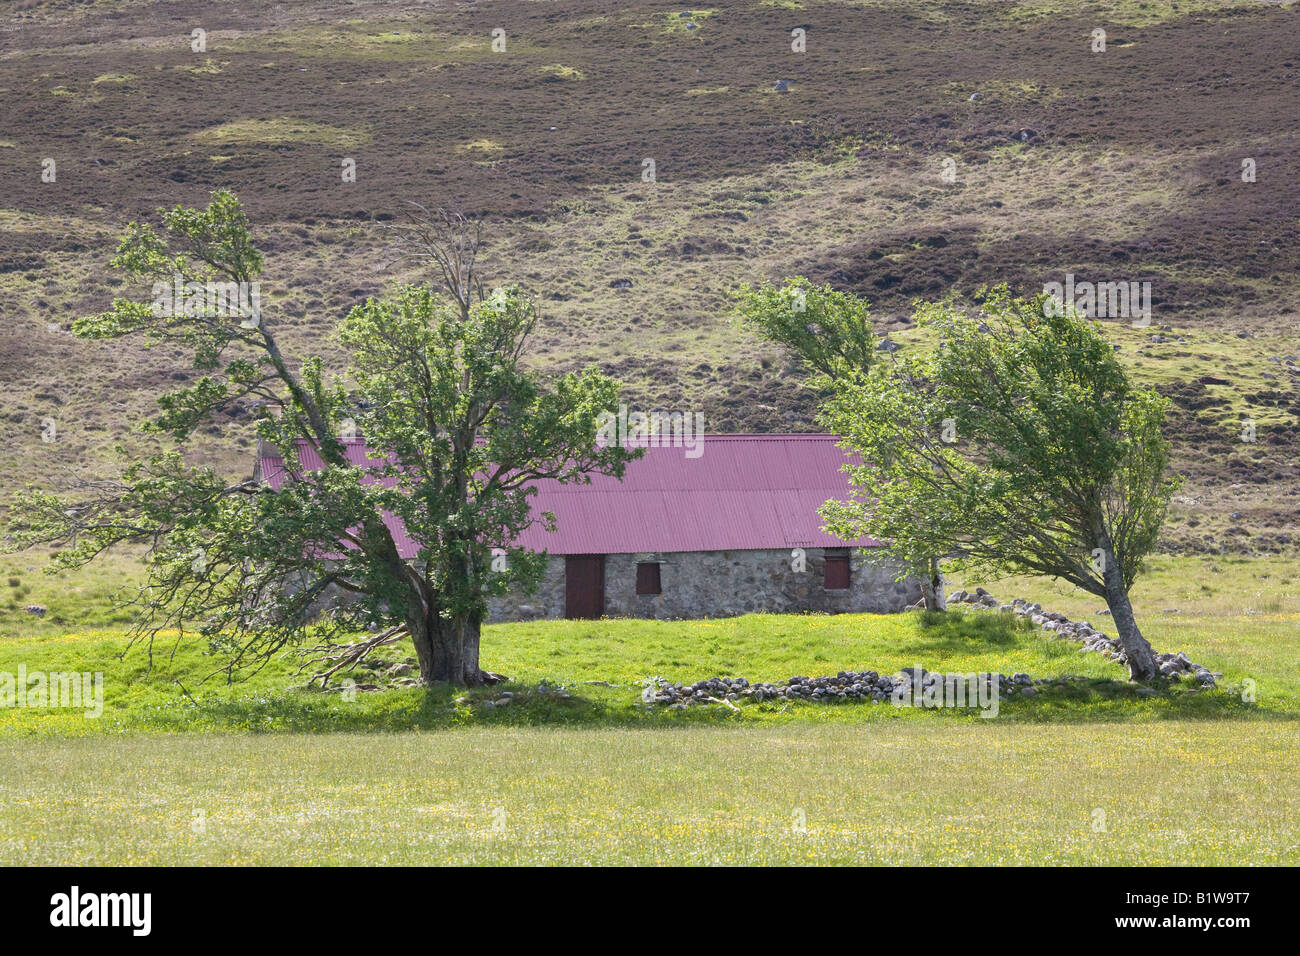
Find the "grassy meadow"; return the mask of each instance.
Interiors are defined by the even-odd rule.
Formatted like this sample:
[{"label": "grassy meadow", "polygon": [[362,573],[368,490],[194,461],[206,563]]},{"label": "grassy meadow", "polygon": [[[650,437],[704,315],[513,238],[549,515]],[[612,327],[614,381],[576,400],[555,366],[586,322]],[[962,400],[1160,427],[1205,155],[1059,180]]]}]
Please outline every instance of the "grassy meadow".
[{"label": "grassy meadow", "polygon": [[[39,619],[16,606],[0,617],[0,671],[78,671],[104,674],[104,714],[92,718],[75,709],[0,708],[0,738],[97,735],[139,732],[402,731],[489,725],[675,726],[684,723],[786,724],[978,719],[976,711],[920,711],[868,704],[816,704],[802,701],[744,702],[740,714],[716,705],[680,713],[641,704],[640,689],[650,676],[685,683],[720,675],[767,681],[869,669],[891,674],[910,665],[947,673],[1024,672],[1036,678],[1086,678],[1060,687],[1048,684],[1038,700],[1011,699],[1000,705],[1000,722],[1135,721],[1216,717],[1251,721],[1300,713],[1300,561],[1233,558],[1157,558],[1134,598],[1140,621],[1157,651],[1183,651],[1223,676],[1219,690],[1206,693],[1189,682],[1168,684],[1156,697],[1139,697],[1114,661],[1031,628],[1013,615],[959,610],[946,614],[755,615],[696,621],[547,621],[488,625],[483,640],[483,665],[510,678],[505,686],[463,692],[402,687],[390,669],[415,662],[408,644],[383,648],[370,666],[351,673],[356,683],[383,685],[382,692],[329,693],[307,685],[311,672],[296,652],[285,653],[231,682],[220,669],[224,659],[194,638],[165,633],[152,646],[131,645],[108,596],[130,587],[132,563],[122,557],[117,567],[86,569],[72,576],[14,573],[15,593],[31,588],[15,605],[39,597],[49,609]],[[1099,599],[1062,586],[1022,578],[990,585],[999,597],[1026,596],[1107,630]],[[496,707],[503,690],[515,695],[510,706]],[[1240,688],[1253,687],[1256,701],[1243,702]],[[32,556],[8,556],[10,569]]]},{"label": "grassy meadow", "polygon": [[683,727],[656,729],[471,728],[455,733],[140,736],[0,743],[0,758],[23,769],[0,782],[0,863],[169,864],[889,864],[1292,864],[1300,861],[1300,761],[1293,722],[1231,723],[1187,720],[1141,729],[1110,723],[1074,725],[894,721],[869,726]]},{"label": "grassy meadow", "polygon": [[[305,688],[298,657],[282,656],[242,682],[226,683],[217,659],[190,642],[130,649],[103,597],[129,578],[127,562],[113,576],[31,577],[30,599],[48,601],[46,618],[10,612],[0,632],[0,670],[97,671],[104,673],[104,711],[97,719],[72,709],[0,709],[0,760],[21,770],[0,780],[0,863],[472,863],[1293,864],[1300,860],[1300,587],[1300,561],[1158,557],[1135,595],[1141,623],[1158,650],[1180,650],[1224,675],[1215,691],[1174,683],[1140,698],[1114,663],[996,612],[880,615],[761,615],[691,622],[613,620],[492,625],[484,635],[484,665],[512,678],[507,686],[462,692],[395,687],[346,695]],[[652,675],[685,682],[722,674],[766,681],[870,668],[889,673],[911,664],[949,672],[993,670],[1082,679],[1002,702],[996,719],[979,719],[978,710],[925,710],[870,703],[740,702],[738,713],[714,704],[678,712],[641,704],[641,680]],[[1094,598],[1040,580],[989,583],[999,597],[1025,596],[1107,628]],[[400,644],[356,680],[386,682],[384,671],[410,657]]]}]

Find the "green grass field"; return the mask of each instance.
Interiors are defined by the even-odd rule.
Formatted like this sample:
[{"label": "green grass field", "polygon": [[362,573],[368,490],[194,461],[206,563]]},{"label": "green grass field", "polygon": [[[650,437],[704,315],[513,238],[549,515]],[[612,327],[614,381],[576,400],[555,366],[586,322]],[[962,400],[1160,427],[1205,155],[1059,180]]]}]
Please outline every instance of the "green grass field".
[{"label": "green grass field", "polygon": [[1300,764],[1293,721],[1237,725],[1191,720],[1144,728],[1108,723],[1070,726],[898,721],[862,726],[707,727],[648,729],[475,728],[452,733],[142,736],[0,744],[9,771],[0,785],[0,863],[134,864],[726,863],[1037,864],[1294,864],[1300,861]]},{"label": "green grass field", "polygon": [[[1300,597],[1296,562],[1161,557],[1136,593],[1140,619],[1157,650],[1181,650],[1225,675],[1213,692],[1173,684],[1141,699],[1114,663],[992,613],[813,616],[760,615],[698,622],[550,622],[489,626],[484,638],[484,666],[511,676],[512,704],[491,707],[501,688],[462,693],[405,688],[345,695],[304,689],[296,658],[280,658],[244,683],[204,677],[220,663],[197,646],[157,647],[153,664],[110,623],[70,632],[34,618],[7,618],[0,640],[0,670],[90,670],[105,674],[104,713],[96,720],[74,710],[0,709],[0,759],[13,769],[0,783],[0,863],[904,863],[1294,864],[1300,861]],[[920,710],[877,704],[753,703],[669,711],[641,704],[640,680],[653,674],[684,681],[725,674],[767,680],[869,668],[889,673],[909,664],[951,672],[987,670],[1088,678],[1002,703],[997,719],[980,719],[976,710]],[[1035,580],[991,583],[994,594],[1027,596],[1076,617],[1093,615],[1095,599]],[[120,575],[81,579],[65,614],[112,617],[100,598]],[[409,651],[399,645],[387,658],[399,663]]]}]

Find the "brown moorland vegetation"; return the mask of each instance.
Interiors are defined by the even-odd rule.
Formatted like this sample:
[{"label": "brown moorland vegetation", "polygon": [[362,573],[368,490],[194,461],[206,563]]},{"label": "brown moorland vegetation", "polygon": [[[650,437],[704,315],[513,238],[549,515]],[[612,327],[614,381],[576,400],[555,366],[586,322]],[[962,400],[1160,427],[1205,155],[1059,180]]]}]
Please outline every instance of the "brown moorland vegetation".
[{"label": "brown moorland vegetation", "polygon": [[[490,275],[532,287],[548,314],[535,360],[563,368],[595,361],[625,381],[634,405],[703,410],[711,431],[810,429],[816,404],[785,357],[735,330],[726,295],[737,283],[800,273],[870,297],[882,332],[906,344],[910,301],[1002,281],[1029,292],[1068,273],[1096,281],[1152,281],[1153,325],[1107,324],[1137,373],[1169,395],[1176,467],[1189,477],[1163,542],[1167,550],[1269,552],[1300,548],[1300,154],[1294,120],[1300,33],[1295,5],[1236,0],[950,3],[931,0],[751,0],[702,9],[610,0],[472,4],[321,0],[283,5],[29,0],[0,13],[0,416],[9,439],[0,488],[112,468],[114,442],[143,443],[129,432],[163,383],[195,375],[177,356],[72,339],[68,324],[125,291],[106,263],[124,223],[178,203],[201,205],[215,187],[234,189],[266,242],[265,311],[292,348],[335,354],[329,331],[351,305],[412,274],[392,259],[382,228],[409,201],[450,204],[490,220]],[[212,427],[211,459],[236,475],[252,467],[246,407]],[[790,51],[793,29],[807,30],[807,53]],[[342,159],[356,159],[356,183],[341,182]],[[1107,51],[1092,53],[1090,32],[1107,30]],[[492,29],[506,30],[506,52],[492,52]],[[45,158],[57,161],[56,182],[40,179]],[[206,29],[206,50],[191,50],[193,29]],[[1243,419],[1255,422],[1257,442],[1241,441]],[[1256,182],[1241,181],[1245,158],[1256,162]],[[644,159],[655,160],[655,182],[642,181]],[[943,159],[954,160],[955,182],[940,177]]]}]

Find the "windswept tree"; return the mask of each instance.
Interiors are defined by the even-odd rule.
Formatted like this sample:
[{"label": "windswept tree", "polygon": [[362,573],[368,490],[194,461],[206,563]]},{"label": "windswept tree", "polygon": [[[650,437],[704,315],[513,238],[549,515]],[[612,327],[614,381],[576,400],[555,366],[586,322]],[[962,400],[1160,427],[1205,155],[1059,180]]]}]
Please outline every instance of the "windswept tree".
[{"label": "windswept tree", "polygon": [[787,279],[781,286],[766,283],[756,288],[742,286],[735,294],[738,313],[743,323],[767,339],[784,347],[805,364],[820,388],[828,390],[839,377],[869,368],[876,360],[876,339],[867,302],[851,293],[837,291],[828,285],[817,287],[803,276]]},{"label": "windswept tree", "polygon": [[1151,389],[1135,384],[1094,321],[1044,308],[1043,297],[1016,299],[1001,287],[986,296],[977,315],[948,304],[921,306],[917,325],[932,346],[905,350],[861,373],[839,379],[821,417],[865,462],[852,470],[859,497],[823,510],[831,530],[848,537],[867,531],[885,538],[903,555],[955,553],[965,566],[988,572],[1042,574],[1065,580],[1107,601],[1131,679],[1150,680],[1157,674],[1153,652],[1137,625],[1128,594],[1156,540],[1178,479],[1168,476],[1168,446],[1160,431],[1168,403]]},{"label": "windswept tree", "polygon": [[[877,362],[877,343],[867,302],[854,294],[838,291],[827,285],[818,287],[802,276],[786,280],[781,286],[767,283],[757,288],[743,286],[735,293],[740,318],[747,327],[792,353],[810,373],[810,386],[828,398],[845,382],[863,374]],[[932,611],[944,609],[943,587],[938,552],[924,549],[912,552],[901,541],[891,543],[891,555],[899,560],[903,574],[916,578],[921,585],[925,608]]]},{"label": "windswept tree", "polygon": [[[538,581],[545,558],[513,544],[526,526],[554,518],[530,512],[530,484],[542,479],[583,483],[592,472],[621,476],[629,452],[597,443],[598,417],[618,406],[617,384],[594,369],[546,377],[521,362],[539,317],[533,302],[515,286],[485,292],[476,272],[478,226],[463,218],[417,209],[400,234],[402,248],[433,267],[437,285],[408,286],[355,307],[337,329],[349,361],[340,379],[328,380],[318,355],[293,364],[277,342],[273,317],[255,308],[230,309],[230,291],[242,296],[262,275],[263,260],[237,198],[220,190],[206,209],[176,208],[162,214],[164,235],[144,224],[131,223],[112,262],[152,292],[147,298],[118,298],[109,312],[77,320],[72,331],[81,338],[170,343],[190,351],[199,379],[159,398],[159,413],[144,426],[163,438],[165,450],[126,467],[119,481],[91,483],[59,493],[36,488],[18,496],[8,539],[16,546],[52,545],[60,566],[78,567],[119,543],[144,542],[149,578],[136,599],[134,638],[152,644],[164,628],[200,634],[223,653],[231,676],[308,640],[354,660],[378,642],[410,634],[425,683],[480,684],[479,641],[489,596]],[[288,479],[277,492],[253,480],[232,481],[184,459],[199,429],[232,404],[252,402],[277,411],[257,422],[259,438],[279,449]],[[334,591],[350,596],[313,624],[308,612]],[[418,553],[402,555],[394,520],[398,518]],[[169,289],[188,291],[181,308],[159,308]],[[371,454],[360,462],[345,435],[354,433]],[[365,629],[381,633],[353,644],[336,643]]]},{"label": "windswept tree", "polygon": [[992,573],[1036,573],[1061,578],[1106,600],[1132,677],[1143,681],[1156,676],[1155,657],[1137,625],[1128,594],[1156,540],[1178,479],[1167,476],[1168,446],[1160,431],[1167,403],[1153,390],[1136,385],[1095,323],[1073,314],[1053,314],[1041,298],[1015,299],[1003,287],[988,293],[977,316],[951,304],[921,305],[916,316],[924,343],[879,360],[865,302],[797,277],[782,285],[740,290],[739,311],[746,324],[800,356],[813,373],[811,384],[827,395],[818,419],[864,462],[850,469],[855,494],[849,502],[828,502],[822,510],[828,530],[848,539],[867,534],[885,540],[887,551],[922,582],[927,609],[943,607],[938,555],[953,557],[969,569]]}]

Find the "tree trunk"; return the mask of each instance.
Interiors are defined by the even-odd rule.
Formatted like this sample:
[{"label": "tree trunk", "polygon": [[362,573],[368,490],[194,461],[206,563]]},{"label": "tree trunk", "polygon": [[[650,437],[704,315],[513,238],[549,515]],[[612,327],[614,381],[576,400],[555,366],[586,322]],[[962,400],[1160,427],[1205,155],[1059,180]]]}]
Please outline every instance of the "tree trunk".
[{"label": "tree trunk", "polygon": [[1131,680],[1146,681],[1154,679],[1157,674],[1154,651],[1138,629],[1118,561],[1109,546],[1103,546],[1103,578],[1106,600],[1117,630],[1118,641],[1127,661]]},{"label": "tree trunk", "polygon": [[946,602],[945,583],[940,568],[938,557],[931,557],[929,563],[931,586],[937,611],[946,611]]},{"label": "tree trunk", "polygon": [[492,682],[487,674],[479,668],[479,650],[480,644],[481,622],[476,619],[469,619],[462,624],[462,650],[461,655],[462,665],[466,685],[477,685]]},{"label": "tree trunk", "polygon": [[939,569],[939,562],[937,558],[933,557],[928,560],[926,572],[920,576],[921,587],[925,611],[946,611],[946,600],[943,577]]},{"label": "tree trunk", "polygon": [[416,652],[422,682],[427,685],[446,683],[456,686],[476,686],[497,679],[479,669],[479,645],[480,623],[471,619],[444,619],[434,615],[427,618],[422,614],[408,616],[407,623]]},{"label": "tree trunk", "polygon": [[923,575],[920,580],[924,610],[931,612],[940,610],[939,603],[933,588],[932,583],[928,577]]}]

